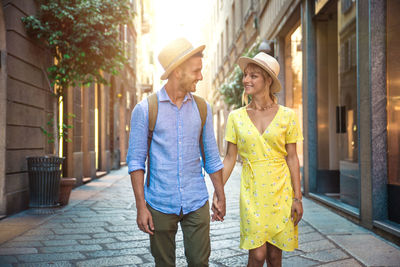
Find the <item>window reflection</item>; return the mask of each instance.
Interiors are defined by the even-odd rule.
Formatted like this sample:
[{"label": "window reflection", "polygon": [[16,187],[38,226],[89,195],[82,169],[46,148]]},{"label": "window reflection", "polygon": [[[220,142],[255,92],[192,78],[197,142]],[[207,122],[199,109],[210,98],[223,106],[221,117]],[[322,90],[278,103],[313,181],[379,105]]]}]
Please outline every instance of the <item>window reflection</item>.
[{"label": "window reflection", "polygon": [[[302,120],[303,116],[302,95],[302,50],[301,43],[302,37],[301,30],[301,26],[298,25],[286,36],[285,41],[285,92],[285,100],[286,106],[290,107],[296,112],[301,129],[303,128],[303,124]],[[298,141],[297,146],[297,150],[299,158],[300,166],[303,167],[303,143]]]},{"label": "window reflection", "polygon": [[388,219],[400,224],[400,211],[399,207],[400,201],[400,64],[399,60],[400,52],[400,26],[398,17],[400,10],[400,1],[396,0],[388,0],[387,3],[387,83],[387,131],[388,153]]},{"label": "window reflection", "polygon": [[400,63],[399,59],[400,51],[400,26],[398,23],[398,13],[400,10],[400,3],[397,1],[388,1],[388,20],[387,43],[387,116],[388,124],[387,128],[388,132],[388,165],[389,177],[388,182],[391,184],[400,185]]},{"label": "window reflection", "polygon": [[343,9],[341,5],[343,1],[337,1],[319,12],[315,20],[316,30],[317,54],[317,111],[318,165],[316,189],[317,193],[357,213],[359,205],[359,186],[358,147],[357,72],[357,59],[356,54],[357,50],[356,33],[356,9],[354,3]]}]

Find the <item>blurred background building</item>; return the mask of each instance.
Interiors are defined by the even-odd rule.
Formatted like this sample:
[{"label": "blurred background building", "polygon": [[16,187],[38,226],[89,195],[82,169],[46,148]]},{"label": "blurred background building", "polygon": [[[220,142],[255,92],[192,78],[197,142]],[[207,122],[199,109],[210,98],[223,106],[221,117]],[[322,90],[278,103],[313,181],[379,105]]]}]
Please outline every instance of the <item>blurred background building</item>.
[{"label": "blurred background building", "polygon": [[[146,92],[152,91],[154,80],[153,44],[154,34],[152,30],[153,8],[153,0],[131,0],[131,7],[136,14],[133,23],[129,25],[120,25],[120,39],[124,44],[124,48],[128,61],[119,75],[103,74],[110,85],[94,84],[85,88],[77,87],[69,89],[60,108],[65,113],[73,113],[77,117],[68,119],[68,124],[73,125],[67,135],[73,142],[60,144],[61,155],[66,158],[63,165],[64,177],[77,177],[77,186],[103,175],[112,169],[116,169],[125,164],[128,143],[131,111]],[[43,155],[53,152],[41,130],[48,120],[48,114],[52,113],[52,92],[45,75],[45,71],[52,59],[39,43],[29,38],[20,18],[37,13],[36,5],[34,0],[19,1],[18,0],[1,1],[0,12],[0,110],[0,216],[9,215],[28,208],[29,195],[26,157]]]},{"label": "blurred background building", "polygon": [[278,59],[281,69],[279,77],[284,89],[278,95],[279,103],[295,110],[303,127],[304,142],[298,145],[303,187],[305,195],[325,204],[346,217],[366,227],[398,241],[400,236],[400,128],[400,69],[398,61],[400,54],[400,24],[396,15],[400,10],[400,1],[391,0],[240,0],[215,0],[204,32],[208,50],[205,65],[206,87],[211,88],[207,98],[213,103],[214,123],[221,155],[225,154],[224,130],[227,117],[232,107],[227,107],[219,90],[222,85],[231,82],[231,74],[239,56],[252,48],[269,53]]}]

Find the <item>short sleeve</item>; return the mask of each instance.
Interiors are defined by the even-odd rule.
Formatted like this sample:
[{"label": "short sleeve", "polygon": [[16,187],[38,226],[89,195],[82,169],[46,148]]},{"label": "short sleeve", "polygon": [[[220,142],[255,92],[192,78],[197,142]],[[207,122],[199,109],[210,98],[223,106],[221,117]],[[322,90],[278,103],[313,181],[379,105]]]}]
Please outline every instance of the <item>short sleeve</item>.
[{"label": "short sleeve", "polygon": [[291,109],[291,113],[289,117],[289,121],[286,133],[286,144],[293,143],[295,143],[303,140],[303,136],[301,130],[300,125],[298,122],[297,114],[292,110]]},{"label": "short sleeve", "polygon": [[234,144],[237,144],[237,136],[234,123],[234,117],[232,113],[230,113],[228,117],[227,123],[226,125],[225,136],[225,140]]}]

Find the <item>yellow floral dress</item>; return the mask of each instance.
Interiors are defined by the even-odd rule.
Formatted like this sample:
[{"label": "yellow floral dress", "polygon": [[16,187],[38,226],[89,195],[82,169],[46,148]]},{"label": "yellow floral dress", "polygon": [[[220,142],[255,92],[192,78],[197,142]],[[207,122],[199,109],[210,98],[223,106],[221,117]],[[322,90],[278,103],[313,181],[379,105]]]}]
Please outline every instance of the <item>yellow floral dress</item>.
[{"label": "yellow floral dress", "polygon": [[241,217],[240,230],[240,248],[247,249],[254,249],[268,242],[285,251],[291,251],[298,247],[298,231],[290,217],[292,201],[294,194],[291,183],[291,175],[285,159],[287,155],[285,145],[303,140],[302,135],[295,112],[287,107],[279,106],[277,113],[263,134],[260,134],[248,115],[245,107],[232,111],[228,118],[225,137],[226,141],[236,144],[240,155],[243,161],[243,166],[241,178],[240,203],[240,213]]}]

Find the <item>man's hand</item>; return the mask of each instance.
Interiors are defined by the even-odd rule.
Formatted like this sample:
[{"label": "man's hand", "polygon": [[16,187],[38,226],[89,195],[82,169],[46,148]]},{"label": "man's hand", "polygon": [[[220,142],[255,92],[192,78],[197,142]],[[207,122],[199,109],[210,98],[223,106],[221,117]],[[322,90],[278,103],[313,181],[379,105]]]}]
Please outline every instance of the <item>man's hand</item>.
[{"label": "man's hand", "polygon": [[151,213],[146,206],[146,202],[144,196],[144,170],[137,170],[130,173],[132,186],[134,193],[136,202],[137,216],[137,224],[140,230],[146,233],[153,235],[154,233],[154,226]]},{"label": "man's hand", "polygon": [[218,220],[223,221],[226,211],[226,203],[224,189],[224,185],[222,179],[222,168],[218,171],[210,174],[210,177],[213,183],[214,187],[214,193],[212,207],[213,214],[212,216],[213,220]]},{"label": "man's hand", "polygon": [[223,200],[219,200],[217,197],[216,193],[214,191],[213,198],[212,206],[211,210],[213,211],[212,217],[211,215],[212,221],[223,221],[226,213],[226,204],[225,197]]},{"label": "man's hand", "polygon": [[151,213],[150,212],[147,208],[148,207],[142,207],[144,208],[137,209],[137,224],[140,230],[151,235],[155,234],[154,233],[154,226]]}]

